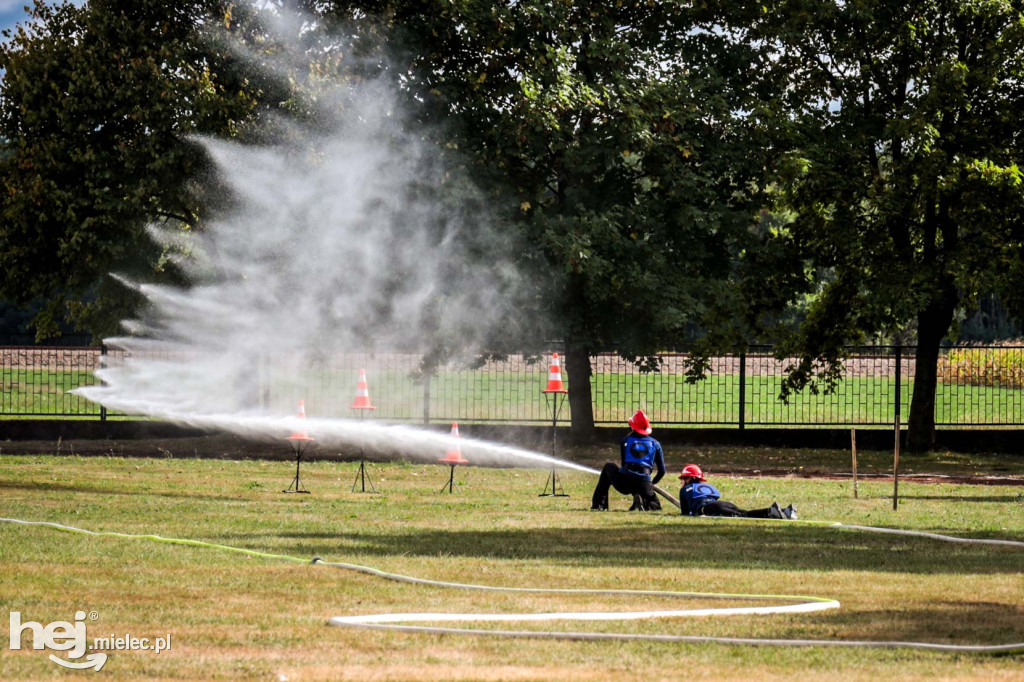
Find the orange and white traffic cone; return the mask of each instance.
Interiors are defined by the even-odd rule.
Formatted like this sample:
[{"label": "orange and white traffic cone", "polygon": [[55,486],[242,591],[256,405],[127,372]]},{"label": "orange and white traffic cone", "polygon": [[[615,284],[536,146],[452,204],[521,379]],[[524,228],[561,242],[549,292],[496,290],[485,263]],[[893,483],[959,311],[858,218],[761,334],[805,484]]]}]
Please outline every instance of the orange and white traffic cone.
[{"label": "orange and white traffic cone", "polygon": [[549,371],[549,375],[546,389],[541,392],[545,393],[569,393],[564,387],[561,371],[559,357],[558,353],[554,353],[552,359]]},{"label": "orange and white traffic cone", "polygon": [[[292,441],[310,441],[315,440],[309,436],[307,432],[303,430],[294,430],[287,440]],[[306,416],[304,400],[300,400],[298,404],[298,418],[305,420]]]},{"label": "orange and white traffic cone", "polygon": [[[453,465],[458,464],[465,464],[469,461],[463,457],[460,445],[456,439],[453,446],[447,450],[445,457],[438,460],[441,462]],[[457,423],[452,423],[451,437],[455,439],[460,438]]]},{"label": "orange and white traffic cone", "polygon": [[438,461],[450,465],[450,474],[449,481],[442,486],[441,490],[442,492],[446,487],[451,495],[458,486],[454,480],[454,470],[456,465],[461,464],[467,464],[468,460],[463,457],[461,452],[461,448],[458,442],[459,435],[457,423],[452,423],[451,437],[455,439],[453,447],[449,448],[445,456]]},{"label": "orange and white traffic cone", "polygon": [[372,410],[376,409],[371,403],[368,391],[368,387],[366,379],[365,369],[360,369],[355,397],[350,409],[363,410]]}]

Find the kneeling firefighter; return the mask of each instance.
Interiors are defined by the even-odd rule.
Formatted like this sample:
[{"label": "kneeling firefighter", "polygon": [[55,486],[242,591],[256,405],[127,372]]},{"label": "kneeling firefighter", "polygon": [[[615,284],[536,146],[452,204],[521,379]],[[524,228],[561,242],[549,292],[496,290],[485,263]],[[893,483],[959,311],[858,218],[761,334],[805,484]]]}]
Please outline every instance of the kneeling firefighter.
[{"label": "kneeling firefighter", "polygon": [[[646,414],[641,410],[637,410],[635,414],[627,421],[632,431],[620,441],[621,467],[612,462],[605,463],[592,498],[592,510],[608,510],[608,488],[613,487],[624,495],[632,495],[634,500],[631,510],[661,510],[661,505],[654,487],[665,474],[664,454],[660,443],[651,436],[652,428]],[[656,468],[657,472],[652,481],[651,474]]]}]

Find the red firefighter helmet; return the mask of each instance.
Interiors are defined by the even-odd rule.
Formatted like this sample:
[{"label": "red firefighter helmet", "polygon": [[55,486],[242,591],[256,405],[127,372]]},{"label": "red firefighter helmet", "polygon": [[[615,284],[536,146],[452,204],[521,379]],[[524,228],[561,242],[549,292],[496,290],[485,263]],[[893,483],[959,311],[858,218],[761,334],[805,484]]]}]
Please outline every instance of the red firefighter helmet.
[{"label": "red firefighter helmet", "polygon": [[700,481],[704,481],[705,479],[702,469],[698,465],[690,463],[686,465],[683,469],[680,475],[679,479],[688,478],[694,478]]},{"label": "red firefighter helmet", "polygon": [[637,410],[633,416],[628,421],[629,426],[635,431],[643,435],[650,435],[652,431],[652,428],[646,414],[641,410]]}]

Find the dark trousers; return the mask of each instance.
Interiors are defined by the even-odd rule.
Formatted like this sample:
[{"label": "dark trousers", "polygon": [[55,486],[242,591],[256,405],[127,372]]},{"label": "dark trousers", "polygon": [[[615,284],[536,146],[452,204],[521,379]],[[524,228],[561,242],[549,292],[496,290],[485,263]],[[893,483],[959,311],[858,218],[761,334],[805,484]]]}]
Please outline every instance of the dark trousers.
[{"label": "dark trousers", "polygon": [[612,486],[621,494],[635,496],[633,509],[654,510],[661,510],[661,505],[650,478],[625,471],[611,461],[604,465],[592,498],[592,509],[608,509],[608,496],[609,490]]},{"label": "dark trousers", "polygon": [[731,517],[764,518],[772,518],[769,508],[748,511],[741,509],[734,504],[730,502],[722,500],[718,500],[702,506],[698,515],[710,516]]}]

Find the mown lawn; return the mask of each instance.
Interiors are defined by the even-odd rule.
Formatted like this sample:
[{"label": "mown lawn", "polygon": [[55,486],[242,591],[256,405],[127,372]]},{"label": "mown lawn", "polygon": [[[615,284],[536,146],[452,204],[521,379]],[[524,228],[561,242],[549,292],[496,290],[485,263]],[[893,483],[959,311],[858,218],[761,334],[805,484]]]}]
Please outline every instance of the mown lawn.
[{"label": "mown lawn", "polygon": [[[547,471],[456,468],[459,493],[438,492],[448,479],[447,467],[395,462],[366,465],[379,495],[351,493],[357,464],[323,461],[303,465],[303,480],[312,495],[282,495],[295,471],[286,461],[0,456],[0,515],[100,530],[193,539],[303,558],[320,557],[431,579],[519,587],[614,588],[818,596],[837,599],[843,608],[820,613],[587,623],[504,624],[513,629],[574,630],[753,637],[894,640],[973,644],[1024,642],[1024,549],[1009,547],[953,544],[915,537],[877,535],[830,528],[823,521],[917,529],[956,535],[1024,540],[1024,487],[901,483],[901,509],[892,512],[888,480],[866,480],[854,501],[849,481],[751,476],[714,479],[727,498],[747,507],[794,502],[802,521],[767,522],[690,519],[671,513],[629,514],[627,499],[613,496],[611,513],[588,512],[594,477],[571,471],[560,476],[570,497],[540,497]],[[326,626],[330,616],[411,611],[475,612],[664,609],[737,604],[701,600],[481,593],[398,583],[327,567],[254,558],[218,549],[171,545],[150,540],[89,536],[3,523],[0,529],[0,603],[39,623],[72,619],[76,609],[98,613],[88,635],[172,636],[170,652],[112,652],[104,670],[78,676],[120,679],[350,679],[354,680],[657,679],[1021,679],[1021,658],[898,650],[748,647],[717,644],[586,642],[360,631]],[[0,680],[72,677],[33,649],[12,652],[5,646],[0,657]],[[792,452],[735,450],[671,452],[672,461],[702,456],[737,468]],[[955,462],[936,455],[934,467],[948,473],[1006,468]]]}]

